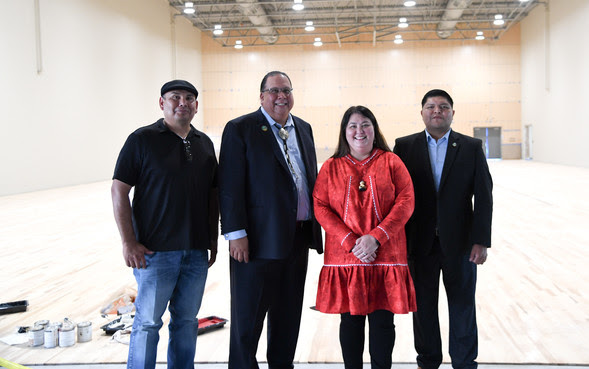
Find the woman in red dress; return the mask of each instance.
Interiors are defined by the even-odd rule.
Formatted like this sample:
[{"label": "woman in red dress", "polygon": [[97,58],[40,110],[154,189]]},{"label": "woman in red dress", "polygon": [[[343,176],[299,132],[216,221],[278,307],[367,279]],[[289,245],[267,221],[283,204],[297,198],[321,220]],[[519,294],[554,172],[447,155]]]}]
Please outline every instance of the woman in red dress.
[{"label": "woman in red dress", "polygon": [[369,348],[372,368],[391,368],[395,336],[394,315],[416,311],[415,293],[407,262],[407,252],[404,226],[414,210],[414,195],[412,181],[406,168],[398,156],[391,152],[380,130],[376,119],[368,107],[354,106],[348,109],[342,118],[338,146],[334,155],[324,163],[317,178],[313,195],[315,216],[326,232],[324,264],[320,273],[316,307],[320,312],[341,314],[339,337],[346,369],[362,368],[362,358],[364,346],[364,330],[367,315],[369,324]]}]

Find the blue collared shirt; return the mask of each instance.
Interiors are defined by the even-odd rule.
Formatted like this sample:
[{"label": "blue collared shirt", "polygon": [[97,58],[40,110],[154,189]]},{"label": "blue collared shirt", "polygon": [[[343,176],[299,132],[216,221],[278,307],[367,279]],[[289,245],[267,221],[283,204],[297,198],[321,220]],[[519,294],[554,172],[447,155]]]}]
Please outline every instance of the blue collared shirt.
[{"label": "blue collared shirt", "polygon": [[[301,152],[298,144],[294,122],[290,113],[284,128],[289,133],[287,141],[288,153],[295,173],[291,173],[293,181],[296,185],[298,194],[297,219],[302,221],[311,219],[312,215],[311,211],[310,194],[307,180],[307,176]],[[273,120],[269,114],[261,106],[261,110],[270,125],[285,160],[288,163],[284,149],[284,144],[278,133],[281,125]],[[232,240],[245,237],[247,234],[245,230],[238,230],[224,234],[225,240]]]},{"label": "blue collared shirt", "polygon": [[427,130],[425,130],[431,167],[435,185],[436,191],[438,191],[441,179],[442,172],[446,155],[448,144],[449,135],[451,130],[448,130],[444,136],[437,140],[431,136]]}]

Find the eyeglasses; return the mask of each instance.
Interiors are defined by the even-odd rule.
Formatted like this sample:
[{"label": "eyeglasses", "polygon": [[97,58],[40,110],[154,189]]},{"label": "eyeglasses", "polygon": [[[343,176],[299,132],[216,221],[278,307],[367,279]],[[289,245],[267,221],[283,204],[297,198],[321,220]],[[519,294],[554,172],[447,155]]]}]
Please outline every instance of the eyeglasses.
[{"label": "eyeglasses", "polygon": [[276,94],[282,93],[288,96],[292,93],[293,89],[288,87],[280,89],[278,88],[273,88],[262,90],[262,92],[267,92],[273,95],[278,95]]},{"label": "eyeglasses", "polygon": [[189,162],[191,162],[193,158],[192,155],[191,148],[191,144],[189,140],[185,139],[183,139],[185,159]]}]

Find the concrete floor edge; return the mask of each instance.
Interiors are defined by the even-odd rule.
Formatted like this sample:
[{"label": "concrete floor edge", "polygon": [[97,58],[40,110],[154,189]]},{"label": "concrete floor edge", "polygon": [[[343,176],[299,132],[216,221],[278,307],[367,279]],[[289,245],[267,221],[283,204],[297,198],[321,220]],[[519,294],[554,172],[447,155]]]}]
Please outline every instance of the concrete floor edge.
[{"label": "concrete floor edge", "polygon": [[[484,369],[562,369],[566,368],[575,369],[589,369],[589,365],[583,364],[556,364],[534,363],[479,363],[479,368]],[[108,363],[106,364],[58,364],[30,365],[20,364],[32,369],[79,369],[83,368],[88,369],[122,369],[126,367],[126,363],[113,364],[115,363]],[[316,369],[320,368],[343,369],[343,363],[325,363],[314,362],[310,363],[295,363],[295,369]],[[194,365],[196,369],[202,368],[211,369],[218,369],[227,368],[227,362],[211,363],[197,363]],[[417,368],[415,363],[393,363],[392,369],[415,369]],[[158,363],[155,369],[167,369],[166,363]],[[448,363],[443,363],[439,369],[450,369],[453,367]],[[268,364],[260,361],[260,369],[268,369]],[[370,369],[370,363],[364,363],[364,369]]]}]

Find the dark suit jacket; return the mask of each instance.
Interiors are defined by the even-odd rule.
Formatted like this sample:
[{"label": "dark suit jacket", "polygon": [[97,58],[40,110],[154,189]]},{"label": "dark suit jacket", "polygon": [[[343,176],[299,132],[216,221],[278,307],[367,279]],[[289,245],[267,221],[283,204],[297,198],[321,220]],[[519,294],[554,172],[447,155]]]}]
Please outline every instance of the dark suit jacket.
[{"label": "dark suit jacket", "polygon": [[[223,133],[220,153],[219,176],[221,227],[223,234],[242,229],[247,231],[250,250],[250,257],[270,259],[285,259],[292,250],[297,219],[298,193],[287,163],[268,122],[260,109],[254,112],[237,118],[228,122]],[[295,128],[307,176],[310,199],[312,208],[312,193],[317,174],[317,163],[312,131],[310,124],[297,117],[293,116]],[[312,235],[307,246],[322,253],[322,243],[320,225],[313,219]]]},{"label": "dark suit jacket", "polygon": [[397,139],[393,150],[404,162],[413,180],[415,195],[415,211],[406,226],[409,256],[425,255],[431,250],[437,227],[441,247],[446,255],[454,255],[470,253],[473,243],[491,247],[492,181],[480,140],[460,134],[452,130],[449,136],[447,151],[438,192],[436,192],[429,156],[425,131]]}]

